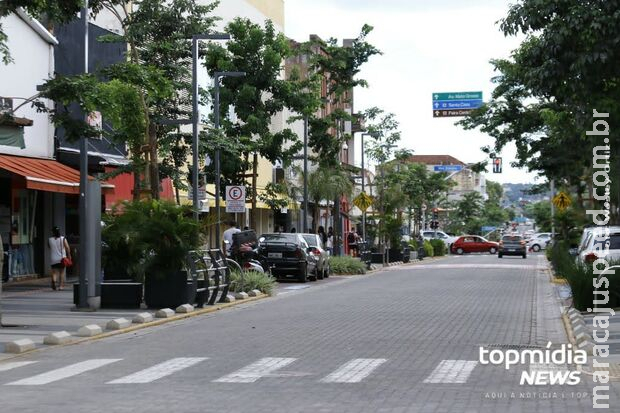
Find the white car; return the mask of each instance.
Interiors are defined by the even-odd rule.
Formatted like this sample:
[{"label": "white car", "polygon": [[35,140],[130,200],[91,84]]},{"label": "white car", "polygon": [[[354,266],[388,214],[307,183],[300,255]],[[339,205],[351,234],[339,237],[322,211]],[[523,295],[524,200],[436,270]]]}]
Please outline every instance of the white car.
[{"label": "white car", "polygon": [[422,237],[427,240],[436,239],[441,239],[448,247],[458,239],[458,237],[453,237],[446,234],[445,232],[437,230],[438,231],[432,230],[425,230],[423,231],[422,232]]},{"label": "white car", "polygon": [[528,241],[527,245],[528,249],[530,249],[535,252],[546,249],[547,244],[551,239],[551,233],[539,233],[533,235]]},{"label": "white car", "polygon": [[[578,252],[577,261],[589,264],[600,258],[603,258],[608,261],[620,261],[620,226],[612,226],[610,227],[596,227],[588,228],[587,233],[584,232],[585,238]],[[608,248],[604,248],[603,242],[608,242]],[[609,236],[606,241],[605,236],[608,229],[609,231]]]}]

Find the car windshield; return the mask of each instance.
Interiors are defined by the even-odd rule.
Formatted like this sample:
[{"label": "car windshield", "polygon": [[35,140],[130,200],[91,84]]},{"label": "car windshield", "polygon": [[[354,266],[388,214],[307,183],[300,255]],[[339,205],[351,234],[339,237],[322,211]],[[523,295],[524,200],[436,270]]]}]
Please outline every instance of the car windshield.
[{"label": "car windshield", "polygon": [[310,234],[304,234],[303,237],[306,242],[307,242],[309,246],[313,246],[314,247],[318,246],[317,239],[318,238],[314,235]]},{"label": "car windshield", "polygon": [[614,234],[610,234],[608,239],[602,238],[604,237],[597,238],[594,240],[594,244],[598,246],[594,247],[600,249],[604,242],[608,242],[608,249],[613,250],[620,250],[620,233],[616,233]]},{"label": "car windshield", "polygon": [[518,242],[522,240],[522,237],[519,235],[508,235],[502,237],[502,241],[507,242]]},{"label": "car windshield", "polygon": [[296,234],[284,233],[278,233],[276,234],[265,234],[261,237],[265,239],[261,242],[277,242],[286,243],[284,242],[293,243],[298,243],[298,239]]}]

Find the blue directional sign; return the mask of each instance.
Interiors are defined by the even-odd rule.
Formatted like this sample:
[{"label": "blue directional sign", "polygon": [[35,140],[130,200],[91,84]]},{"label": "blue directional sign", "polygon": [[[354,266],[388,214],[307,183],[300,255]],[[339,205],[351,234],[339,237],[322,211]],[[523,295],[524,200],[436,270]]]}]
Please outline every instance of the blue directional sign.
[{"label": "blue directional sign", "polygon": [[440,109],[438,110],[447,109],[453,110],[458,109],[475,109],[481,107],[484,101],[480,100],[445,100],[433,101],[433,109]]},{"label": "blue directional sign", "polygon": [[451,92],[433,93],[432,98],[432,103],[433,117],[449,117],[468,116],[473,110],[483,106],[483,99],[481,90],[476,92]]},{"label": "blue directional sign", "polygon": [[462,170],[462,165],[434,165],[433,170],[436,172],[457,172]]}]

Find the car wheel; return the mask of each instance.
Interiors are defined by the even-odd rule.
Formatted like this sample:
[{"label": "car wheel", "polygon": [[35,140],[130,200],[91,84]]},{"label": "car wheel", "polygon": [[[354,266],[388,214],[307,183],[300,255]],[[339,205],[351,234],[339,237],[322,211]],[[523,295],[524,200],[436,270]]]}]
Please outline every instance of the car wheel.
[{"label": "car wheel", "polygon": [[323,269],[319,271],[317,266],[317,273],[318,279],[322,280],[323,279],[325,278],[325,270]]},{"label": "car wheel", "polygon": [[499,256],[497,257],[501,259],[503,256],[500,252],[498,255]]},{"label": "car wheel", "polygon": [[308,272],[307,263],[303,263],[300,269],[300,275],[299,273],[298,280],[302,283],[306,283],[308,280]]},{"label": "car wheel", "polygon": [[532,246],[532,250],[535,252],[536,252],[540,251],[541,247],[537,244],[536,244]]},{"label": "car wheel", "polygon": [[522,256],[523,259],[526,259],[527,257],[526,253],[525,255],[524,253]]},{"label": "car wheel", "polygon": [[457,248],[456,252],[458,255],[462,255],[464,252],[462,248]]},{"label": "car wheel", "polygon": [[324,271],[324,278],[329,278],[331,271],[331,269],[329,265],[328,265],[326,269]]},{"label": "car wheel", "polygon": [[489,249],[489,253],[491,254],[495,254],[497,251],[498,250],[494,247],[492,247]]}]

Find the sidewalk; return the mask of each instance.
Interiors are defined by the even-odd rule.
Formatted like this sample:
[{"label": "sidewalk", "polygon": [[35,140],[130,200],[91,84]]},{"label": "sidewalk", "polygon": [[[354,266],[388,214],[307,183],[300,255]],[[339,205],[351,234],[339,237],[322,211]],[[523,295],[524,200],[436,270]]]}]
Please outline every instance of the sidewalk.
[{"label": "sidewalk", "polygon": [[95,312],[83,312],[71,311],[76,307],[73,303],[73,282],[78,280],[69,278],[63,291],[53,291],[50,286],[50,277],[4,284],[0,303],[2,307],[2,326],[0,330],[0,360],[6,355],[4,346],[7,342],[27,338],[36,343],[37,347],[42,346],[44,337],[52,333],[65,330],[70,333],[74,333],[81,327],[88,324],[97,324],[104,327],[109,320],[122,317],[132,320],[133,316],[143,310],[135,309],[120,310],[116,309],[101,309]]}]

